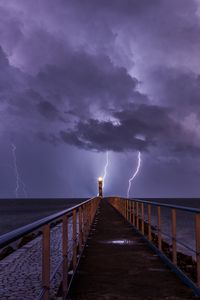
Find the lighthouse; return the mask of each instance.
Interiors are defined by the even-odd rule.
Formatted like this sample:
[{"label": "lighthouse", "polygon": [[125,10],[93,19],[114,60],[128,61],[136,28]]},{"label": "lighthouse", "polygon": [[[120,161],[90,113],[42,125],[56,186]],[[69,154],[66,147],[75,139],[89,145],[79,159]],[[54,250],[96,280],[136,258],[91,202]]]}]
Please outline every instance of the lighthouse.
[{"label": "lighthouse", "polygon": [[103,197],[103,179],[104,178],[100,177],[98,179],[98,191],[99,191],[98,195],[99,197]]}]

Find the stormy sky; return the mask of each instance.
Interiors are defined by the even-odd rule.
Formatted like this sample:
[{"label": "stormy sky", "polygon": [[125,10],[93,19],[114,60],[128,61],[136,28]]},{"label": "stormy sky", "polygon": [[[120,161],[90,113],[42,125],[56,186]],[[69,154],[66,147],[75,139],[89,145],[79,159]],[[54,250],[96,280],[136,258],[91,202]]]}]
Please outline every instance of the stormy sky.
[{"label": "stormy sky", "polygon": [[199,197],[200,190],[200,0],[194,0],[70,0],[8,0],[0,0],[0,142],[0,197],[16,197],[24,197],[27,191],[28,197],[87,197],[97,195],[96,181],[98,176],[102,175],[106,159],[106,152],[109,151],[109,163],[105,186],[105,195],[126,195],[128,180],[136,168],[138,151],[140,151],[142,160],[140,171],[132,186],[130,195],[137,197]]}]

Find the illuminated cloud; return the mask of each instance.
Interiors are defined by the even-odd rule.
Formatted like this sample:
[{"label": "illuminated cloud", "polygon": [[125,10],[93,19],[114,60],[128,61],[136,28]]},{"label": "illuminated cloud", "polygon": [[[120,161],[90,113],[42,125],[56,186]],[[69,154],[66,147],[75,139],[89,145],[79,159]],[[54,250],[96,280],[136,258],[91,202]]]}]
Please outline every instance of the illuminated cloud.
[{"label": "illuminated cloud", "polygon": [[[44,173],[40,181],[46,176],[46,190],[50,182],[65,180],[66,174],[60,179],[53,170],[53,161],[57,161],[57,157],[71,157],[75,148],[80,158],[84,154],[88,159],[91,155],[109,150],[126,154],[132,151],[142,151],[147,156],[152,168],[155,157],[166,157],[163,162],[171,161],[167,172],[157,169],[159,177],[163,176],[166,182],[170,182],[170,174],[179,172],[180,180],[191,183],[191,191],[199,192],[199,187],[188,179],[183,178],[183,172],[178,170],[177,161],[183,161],[182,166],[189,166],[191,174],[198,172],[197,168],[200,150],[198,133],[200,110],[199,106],[200,84],[200,67],[199,60],[200,38],[200,18],[198,1],[176,0],[172,1],[156,0],[140,0],[108,1],[83,1],[45,0],[40,3],[34,1],[18,0],[0,0],[0,115],[1,119],[0,136],[4,144],[16,140],[17,148],[23,158],[27,151],[25,144],[33,145],[35,156],[28,161],[30,171],[36,163],[42,167],[43,147],[52,172],[43,166]],[[2,149],[2,160],[6,157],[6,149]],[[57,150],[59,154],[52,158],[51,152]],[[38,177],[33,172],[32,181],[37,181]],[[120,170],[125,177],[126,166]],[[55,186],[55,195],[61,189]],[[26,167],[22,159],[19,166]],[[9,185],[7,194],[13,189]],[[71,190],[74,184],[72,179]]]}]

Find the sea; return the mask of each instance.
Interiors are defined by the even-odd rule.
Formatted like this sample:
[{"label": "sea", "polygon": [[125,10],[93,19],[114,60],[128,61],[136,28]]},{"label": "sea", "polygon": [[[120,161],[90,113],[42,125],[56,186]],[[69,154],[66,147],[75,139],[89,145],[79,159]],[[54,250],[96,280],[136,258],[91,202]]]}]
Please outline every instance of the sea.
[{"label": "sea", "polygon": [[[0,199],[0,235],[4,234],[15,229],[50,215],[54,213],[71,207],[88,199],[86,198],[68,198],[34,199]],[[177,242],[178,250],[195,257],[195,214],[181,211],[177,211]],[[148,198],[147,200],[162,203],[196,208],[200,209],[200,198]],[[162,238],[171,244],[171,209],[161,208],[161,214],[162,224],[161,228],[162,234]],[[157,231],[157,211],[156,208],[152,210],[152,224]],[[147,207],[145,207],[145,219],[147,219]]]},{"label": "sea", "polygon": [[[179,210],[176,210],[176,230],[177,250],[190,256],[195,257],[196,255],[196,242],[195,219],[195,213],[188,212]],[[149,198],[145,200],[151,201],[165,204],[196,208],[196,209],[200,209],[200,198]],[[161,225],[162,239],[169,243],[171,246],[172,242],[172,237],[171,239],[172,234],[171,209],[167,208],[161,207]],[[153,208],[152,213],[152,223],[155,228],[155,233],[157,230],[157,208]],[[147,207],[145,211],[145,217],[147,221]],[[145,199],[140,199],[143,200]]]},{"label": "sea", "polygon": [[30,199],[0,199],[0,235],[4,234],[15,229],[33,222],[50,215],[57,212],[61,211],[74,206],[88,199],[86,198],[52,198],[48,199],[42,198],[43,199],[38,198],[34,199],[28,198]]}]

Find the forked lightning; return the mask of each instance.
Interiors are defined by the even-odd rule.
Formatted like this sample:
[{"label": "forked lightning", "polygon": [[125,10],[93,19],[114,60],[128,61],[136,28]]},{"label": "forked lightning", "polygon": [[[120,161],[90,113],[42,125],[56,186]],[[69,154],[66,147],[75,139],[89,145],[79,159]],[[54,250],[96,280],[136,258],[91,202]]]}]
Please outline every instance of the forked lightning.
[{"label": "forked lightning", "polygon": [[105,179],[107,175],[107,170],[109,162],[109,155],[107,150],[106,155],[106,164],[104,168],[103,182],[103,186],[104,188]]},{"label": "forked lightning", "polygon": [[132,176],[129,180],[129,183],[127,191],[127,198],[129,198],[130,191],[132,183],[133,179],[134,180],[138,173],[140,169],[141,163],[141,154],[142,153],[138,152],[138,161],[136,170]]},{"label": "forked lightning", "polygon": [[13,163],[16,180],[15,193],[16,198],[20,197],[19,196],[20,183],[21,181],[23,192],[25,197],[27,197],[26,187],[25,184],[21,178],[19,174],[17,162],[16,153],[16,148],[15,144],[12,143],[11,145],[12,147]]}]

